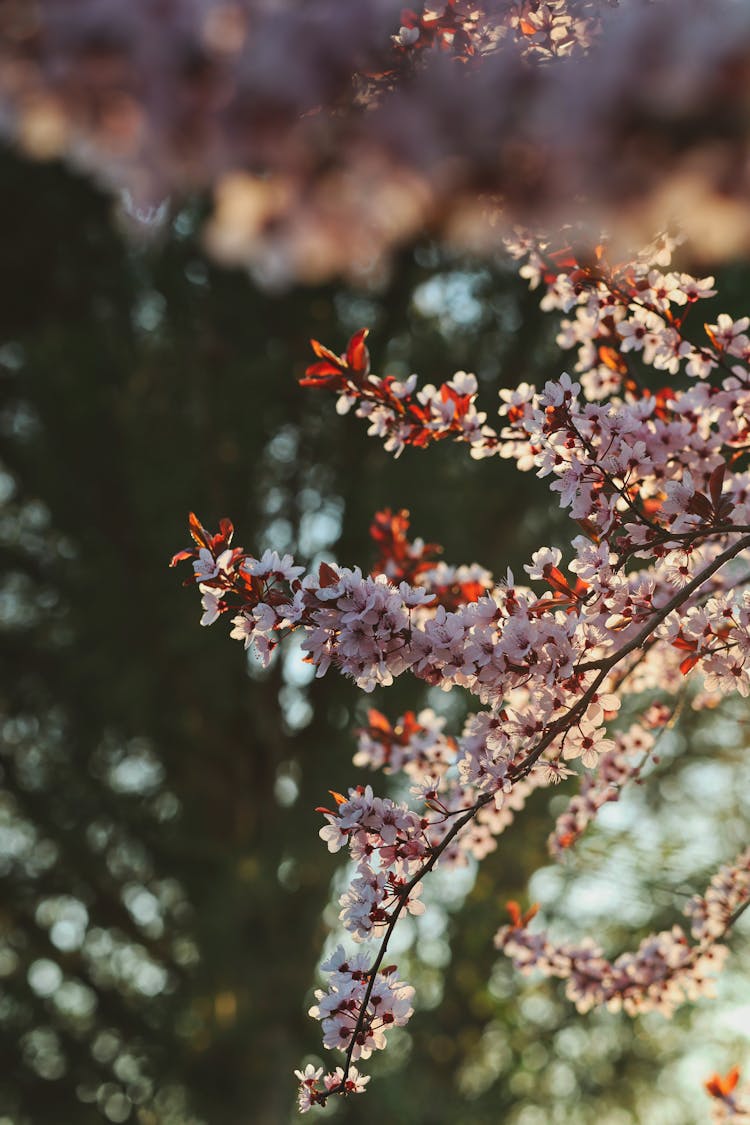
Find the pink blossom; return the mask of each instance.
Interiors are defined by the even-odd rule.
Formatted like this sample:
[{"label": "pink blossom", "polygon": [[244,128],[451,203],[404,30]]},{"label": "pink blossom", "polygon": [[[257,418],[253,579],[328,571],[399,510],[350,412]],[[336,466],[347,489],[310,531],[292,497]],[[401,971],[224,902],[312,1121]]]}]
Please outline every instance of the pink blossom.
[{"label": "pink blossom", "polygon": [[[496,432],[476,405],[477,379],[461,371],[439,387],[373,373],[361,329],[341,356],[315,343],[316,357],[305,382],[334,392],[394,454],[449,438],[468,445],[472,456],[502,456],[543,479],[576,525],[569,546],[539,545],[524,568],[535,589],[507,577],[498,583],[482,565],[452,566],[436,558],[436,545],[406,538],[407,513],[379,513],[374,525],[382,554],[375,574],[324,562],[307,572],[290,557],[267,551],[258,559],[229,547],[231,524],[212,537],[193,517],[190,527],[197,547],[175,557],[192,559],[203,602],[204,625],[230,611],[233,636],[266,661],[292,631],[319,676],[334,668],[369,692],[408,672],[432,686],[468,691],[482,707],[453,735],[434,711],[407,712],[392,721],[370,707],[354,760],[358,767],[404,774],[410,788],[409,805],[359,784],[324,808],[320,837],[331,853],[346,849],[353,871],[339,899],[341,925],[357,943],[379,942],[379,954],[348,956],[340,946],[324,965],[329,987],[318,991],[311,1015],[322,1022],[324,1046],[346,1051],[346,1065],[324,1076],[316,1066],[299,1072],[301,1110],[324,1102],[331,1093],[361,1092],[366,1083],[349,1064],[386,1045],[388,1027],[405,1023],[412,1013],[414,990],[381,966],[389,937],[403,916],[423,912],[423,877],[434,868],[465,865],[488,855],[534,791],[577,773],[581,788],[558,818],[548,846],[559,859],[624,787],[639,780],[686,675],[701,685],[691,704],[705,707],[732,695],[750,695],[750,592],[746,591],[750,512],[750,474],[734,455],[747,449],[750,394],[748,319],[720,315],[698,345],[684,328],[698,303],[713,294],[712,281],[670,270],[674,240],[664,237],[626,264],[611,265],[602,246],[591,264],[524,235],[510,245],[531,284],[545,287],[544,305],[565,313],[560,339],[577,350],[575,375],[501,392]],[[609,959],[593,940],[562,944],[530,929],[517,907],[496,942],[524,974],[536,970],[566,980],[567,995],[583,1013],[598,1005],[670,1015],[683,1001],[708,994],[728,952],[722,940],[750,896],[746,853],[689,902],[690,937],[680,927],[648,936],[635,951]],[[550,51],[569,34],[557,8],[539,22]],[[664,372],[694,377],[687,390],[662,386]],[[626,731],[617,729],[616,714],[625,700],[636,717]],[[655,380],[648,386],[631,377],[634,361]]]}]

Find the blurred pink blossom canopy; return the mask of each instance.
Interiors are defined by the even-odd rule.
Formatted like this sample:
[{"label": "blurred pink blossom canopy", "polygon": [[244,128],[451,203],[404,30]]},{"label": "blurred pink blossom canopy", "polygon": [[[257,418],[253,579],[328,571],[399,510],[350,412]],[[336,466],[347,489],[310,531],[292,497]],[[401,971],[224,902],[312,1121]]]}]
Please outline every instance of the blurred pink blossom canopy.
[{"label": "blurred pink blossom canopy", "polygon": [[676,217],[704,258],[723,259],[748,246],[748,108],[750,104],[750,7],[738,0],[547,0],[484,0],[426,4],[409,11],[387,0],[131,0],[3,0],[0,4],[0,123],[5,137],[35,159],[63,158],[127,200],[130,214],[149,218],[167,198],[173,205],[194,191],[210,191],[214,206],[204,232],[209,251],[223,262],[249,266],[269,284],[379,275],[396,248],[423,232],[457,246],[492,251],[513,223],[547,227],[577,222],[594,232],[604,227],[624,243],[643,239]]}]

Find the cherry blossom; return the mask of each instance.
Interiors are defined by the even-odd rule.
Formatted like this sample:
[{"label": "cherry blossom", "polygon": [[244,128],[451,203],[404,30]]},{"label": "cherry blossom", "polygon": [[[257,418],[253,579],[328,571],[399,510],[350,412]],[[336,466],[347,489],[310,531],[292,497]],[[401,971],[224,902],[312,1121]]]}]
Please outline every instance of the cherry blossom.
[{"label": "cherry blossom", "polygon": [[[353,1063],[386,1045],[388,1027],[404,1025],[413,1011],[414,990],[383,962],[392,933],[402,917],[424,911],[423,883],[433,869],[480,863],[522,811],[530,793],[578,773],[580,787],[549,837],[550,852],[560,859],[625,785],[640,779],[661,731],[668,728],[688,681],[690,707],[710,706],[731,695],[750,696],[750,476],[741,461],[750,445],[750,380],[747,318],[717,317],[697,344],[692,310],[714,294],[713,281],[670,268],[678,240],[664,235],[628,262],[610,262],[604,243],[586,257],[523,234],[508,244],[529,284],[542,288],[545,307],[563,313],[559,344],[576,349],[575,367],[539,389],[525,384],[501,391],[496,429],[477,405],[477,379],[462,371],[440,386],[374,374],[363,328],[339,354],[314,341],[315,358],[301,384],[332,394],[395,454],[450,439],[468,446],[471,457],[499,456],[542,478],[575,524],[569,548],[541,544],[525,566],[525,583],[509,572],[499,582],[481,565],[456,566],[443,562],[439,545],[411,538],[408,512],[378,511],[370,529],[379,556],[370,572],[323,561],[310,570],[269,550],[258,558],[232,545],[233,527],[227,520],[214,536],[191,516],[193,547],[179,552],[172,562],[192,560],[206,626],[228,616],[232,636],[267,664],[277,644],[294,631],[318,676],[336,668],[368,693],[407,673],[434,687],[467,691],[481,705],[455,733],[434,710],[409,711],[393,720],[372,707],[358,736],[355,765],[407,778],[411,800],[398,801],[360,783],[322,807],[321,843],[351,859],[351,875],[339,901],[341,927],[362,951],[350,956],[340,947],[321,969],[329,978],[310,1014],[322,1023],[324,1046],[344,1051],[344,1065],[326,1075],[316,1066],[297,1073],[301,1110],[365,1087]],[[646,937],[635,951],[610,960],[593,940],[554,944],[514,908],[496,943],[524,974],[534,970],[565,979],[567,994],[582,1013],[598,1005],[664,1013],[710,992],[729,951],[725,940],[750,899],[750,852],[715,874],[706,893],[688,902],[689,934],[680,926]],[[662,385],[663,373],[686,376],[679,388]],[[628,702],[626,723],[617,723],[622,701]]]},{"label": "cherry blossom", "polygon": [[566,994],[583,1013],[600,1004],[614,1010],[622,1008],[630,1015],[656,1010],[669,1017],[684,1000],[713,995],[713,983],[728,954],[727,946],[718,943],[731,928],[740,911],[750,905],[750,854],[748,850],[713,877],[705,896],[694,896],[684,911],[692,919],[691,930],[695,943],[691,944],[681,927],[648,936],[634,953],[623,954],[614,961],[607,960],[599,948],[589,938],[577,945],[552,943],[541,933],[532,933],[525,922],[514,921],[497,932],[495,943],[524,974],[536,971],[567,980]]}]

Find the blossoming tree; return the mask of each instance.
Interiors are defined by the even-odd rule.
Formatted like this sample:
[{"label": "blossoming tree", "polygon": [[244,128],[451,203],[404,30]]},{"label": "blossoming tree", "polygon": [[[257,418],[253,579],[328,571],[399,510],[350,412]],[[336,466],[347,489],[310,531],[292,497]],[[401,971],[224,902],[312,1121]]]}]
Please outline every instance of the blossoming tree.
[{"label": "blossoming tree", "polygon": [[[392,719],[372,708],[360,736],[355,765],[407,777],[412,800],[404,804],[358,783],[322,808],[321,840],[331,852],[347,851],[353,875],[340,900],[342,926],[362,948],[356,953],[339,946],[321,967],[328,979],[309,1014],[322,1022],[324,1047],[341,1053],[328,1072],[311,1065],[297,1072],[300,1110],[364,1090],[369,1078],[358,1069],[413,1013],[414,991],[387,957],[390,938],[402,917],[423,913],[422,888],[431,871],[481,861],[522,813],[528,794],[576,773],[580,789],[551,827],[548,850],[557,859],[575,844],[603,807],[641,776],[686,695],[697,710],[715,706],[730,695],[750,695],[750,355],[749,318],[701,324],[699,304],[715,294],[713,277],[697,278],[671,266],[678,240],[665,234],[629,261],[614,260],[603,242],[587,251],[522,234],[507,243],[525,278],[543,290],[542,306],[563,312],[560,345],[577,348],[575,371],[537,388],[524,384],[500,392],[499,425],[477,408],[477,379],[461,371],[439,387],[372,373],[363,329],[340,355],[319,344],[302,384],[333,393],[339,414],[353,410],[393,454],[452,438],[476,458],[500,456],[545,479],[572,521],[569,547],[539,546],[519,583],[510,571],[498,580],[480,565],[450,567],[438,560],[435,545],[409,539],[408,513],[379,511],[371,528],[380,556],[372,574],[324,562],[307,573],[289,557],[266,551],[258,558],[232,545],[233,527],[226,519],[214,535],[191,515],[193,546],[174,555],[173,564],[189,559],[202,600],[202,625],[229,619],[232,635],[267,664],[276,646],[294,631],[318,676],[334,668],[368,692],[407,672],[434,687],[467,691],[482,705],[455,737],[430,709]],[[535,910],[508,903],[509,922],[496,932],[496,946],[521,971],[565,979],[567,995],[582,1014],[597,1006],[671,1015],[680,1004],[711,993],[735,923],[750,901],[750,847],[727,861],[685,908],[686,924],[647,937],[637,948],[610,961],[592,938],[575,944],[555,942],[533,924]],[[744,1120],[747,1108],[736,1070],[706,1081],[719,1120]]]}]

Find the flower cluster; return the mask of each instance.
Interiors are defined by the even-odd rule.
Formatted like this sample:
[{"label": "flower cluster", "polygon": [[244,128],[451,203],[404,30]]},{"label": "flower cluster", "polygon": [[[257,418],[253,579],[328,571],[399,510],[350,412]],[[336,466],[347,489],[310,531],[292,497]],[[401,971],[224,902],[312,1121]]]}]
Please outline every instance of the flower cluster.
[{"label": "flower cluster", "polygon": [[426,543],[420,538],[410,541],[407,535],[410,523],[408,510],[403,509],[396,513],[386,509],[376,513],[370,528],[370,535],[379,547],[379,558],[372,570],[373,575],[383,574],[394,584],[404,581],[411,586],[419,586],[432,596],[432,605],[451,610],[465,603],[475,601],[492,589],[494,582],[490,572],[476,564],[451,566],[439,559],[442,549],[438,544]]},{"label": "flower cluster", "polygon": [[706,691],[720,698],[733,690],[746,697],[750,692],[747,675],[748,641],[748,626],[750,622],[750,594],[746,591],[740,593],[725,593],[709,598],[705,605],[688,607],[684,615],[669,615],[662,628],[662,632],[675,647],[687,654],[681,664],[682,671],[686,671],[700,662],[704,670]]},{"label": "flower cluster", "polygon": [[557,762],[547,760],[510,785],[496,789],[492,801],[482,804],[474,817],[452,836],[448,845],[444,845],[446,834],[450,831],[452,818],[473,808],[477,797],[474,787],[462,779],[462,771],[486,746],[489,725],[486,717],[479,716],[468,719],[461,737],[456,738],[443,734],[445,721],[428,708],[415,715],[410,711],[392,723],[378,710],[369,709],[368,725],[360,730],[354,765],[381,768],[387,773],[402,772],[415,782],[410,793],[424,804],[421,825],[430,855],[440,849],[439,864],[443,867],[466,865],[470,857],[479,860],[497,847],[496,838],[510,825],[532,791],[560,780],[568,771]]},{"label": "flower cluster", "polygon": [[725,946],[712,945],[704,949],[690,946],[680,926],[647,937],[635,952],[623,954],[613,962],[607,960],[597,945],[590,939],[578,944],[553,944],[541,933],[531,933],[525,929],[508,926],[500,929],[495,940],[497,947],[512,959],[517,969],[525,974],[537,970],[548,976],[559,977],[567,981],[566,994],[582,1014],[604,1004],[611,1010],[622,1009],[631,1016],[654,1010],[669,1017],[682,1002],[713,995],[713,979],[721,969],[728,951]]},{"label": "flower cluster", "polygon": [[362,1093],[370,1079],[369,1076],[360,1075],[356,1067],[349,1065],[346,1075],[341,1067],[324,1075],[323,1067],[316,1067],[312,1064],[308,1064],[303,1071],[295,1070],[294,1074],[299,1083],[298,1096],[298,1108],[301,1113],[307,1113],[315,1104],[325,1104],[326,1097],[332,1093],[340,1091],[346,1094]]},{"label": "flower cluster", "polygon": [[[320,968],[330,975],[328,992],[316,991],[317,1004],[310,1010],[313,1016],[323,1021],[324,1042],[326,1046],[348,1050],[352,1047],[351,1058],[368,1058],[374,1050],[383,1049],[388,1028],[405,1025],[412,1014],[413,988],[395,979],[396,966],[388,966],[376,972],[367,968],[366,957],[348,956],[340,945],[331,957]],[[366,1020],[357,1022],[361,1010],[366,1011]]]},{"label": "flower cluster", "polygon": [[691,932],[696,944],[691,944],[681,927],[648,936],[634,953],[623,954],[611,963],[594,942],[588,939],[578,945],[553,943],[542,933],[531,933],[525,920],[515,920],[498,931],[494,943],[523,973],[538,972],[567,980],[566,994],[581,1013],[603,1004],[614,1010],[622,1008],[630,1015],[656,1010],[669,1017],[684,1000],[713,995],[713,982],[728,953],[726,946],[719,944],[743,909],[750,903],[750,851],[746,851],[714,876],[704,897],[694,896],[683,911],[691,920]]},{"label": "flower cluster", "polygon": [[369,330],[362,329],[350,340],[345,352],[339,356],[313,339],[312,346],[319,361],[308,367],[300,385],[332,390],[338,395],[337,412],[345,414],[354,406],[356,415],[369,421],[368,435],[384,438],[385,448],[397,456],[408,446],[424,447],[449,436],[470,444],[474,455],[483,456],[487,450],[494,448],[495,434],[486,424],[486,414],[476,411],[477,380],[473,374],[459,372],[438,387],[429,383],[417,390],[417,376],[412,374],[404,383],[391,376],[380,377],[371,373],[369,353],[364,342]]},{"label": "flower cluster", "polygon": [[614,737],[614,748],[601,756],[595,774],[585,774],[581,780],[580,792],[572,798],[567,808],[557,819],[553,833],[549,836],[548,845],[551,854],[558,859],[579,839],[594,820],[600,808],[608,803],[617,801],[624,785],[631,780],[638,779],[656,741],[654,734],[639,724],[633,724],[627,732],[617,732]]},{"label": "flower cluster", "polygon": [[430,848],[425,833],[427,825],[417,814],[387,798],[375,797],[370,786],[351,789],[347,798],[335,793],[336,811],[320,808],[328,823],[319,833],[332,853],[348,844],[352,859],[357,863],[356,874],[341,899],[341,921],[358,942],[382,935],[394,917],[396,904],[413,914],[421,914],[425,908],[419,900],[422,885],[410,879]]},{"label": "flower cluster", "polygon": [[367,713],[368,725],[358,730],[358,749],[354,759],[355,766],[364,766],[374,769],[382,769],[387,773],[403,772],[416,779],[428,775],[442,776],[455,763],[457,756],[457,741],[444,733],[445,719],[436,715],[432,709],[424,709],[416,715],[412,712],[407,712],[392,724],[385,715],[372,707]]},{"label": "flower cluster", "polygon": [[[364,1086],[350,1064],[384,1044],[386,1027],[407,1021],[413,991],[380,966],[399,918],[422,912],[421,882],[432,869],[482,860],[534,791],[581,771],[581,788],[555,826],[549,848],[558,857],[640,771],[675,709],[666,703],[688,676],[702,678],[693,706],[712,704],[731,694],[750,695],[750,475],[741,465],[750,445],[750,325],[720,315],[706,329],[706,345],[691,343],[689,312],[712,294],[713,280],[670,269],[674,241],[664,237],[628,263],[611,265],[603,245],[587,256],[521,238],[512,246],[530,283],[544,286],[543,304],[566,313],[560,342],[578,347],[577,380],[566,374],[538,389],[524,384],[501,392],[499,429],[494,431],[476,406],[476,380],[462,372],[438,388],[373,374],[363,329],[340,356],[315,342],[316,359],[302,383],[335,393],[340,413],[353,408],[394,453],[451,438],[469,445],[472,456],[500,455],[546,479],[577,526],[567,561],[558,547],[542,546],[532,554],[523,584],[509,572],[498,582],[482,566],[451,567],[440,561],[438,545],[409,539],[408,512],[379,511],[371,528],[379,556],[371,574],[325,562],[308,571],[268,550],[259,559],[234,546],[228,520],[214,536],[191,517],[194,545],[172,561],[190,560],[203,603],[202,624],[231,617],[232,635],[266,662],[284,636],[295,630],[318,676],[334,666],[368,692],[408,671],[430,685],[467,690],[483,705],[454,737],[434,711],[408,712],[393,722],[372,708],[359,735],[356,765],[406,775],[413,803],[381,797],[361,784],[320,810],[327,821],[320,834],[331,851],[347,848],[354,872],[340,900],[340,921],[355,941],[378,941],[378,955],[347,958],[337,951],[330,986],[310,1013],[322,1021],[325,1045],[345,1050],[341,1077],[311,1068],[299,1074],[302,1109]],[[680,927],[647,937],[636,951],[609,961],[593,942],[559,945],[530,930],[517,909],[497,944],[525,973],[534,968],[567,980],[567,993],[582,1012],[598,1004],[670,1014],[681,1001],[706,994],[728,951],[720,942],[748,902],[750,852],[715,877],[705,895],[688,903],[692,941]],[[627,730],[612,728],[625,696],[639,714]],[[664,373],[684,376],[682,389],[659,384]],[[646,690],[658,701],[645,707],[637,697]]]},{"label": "flower cluster", "polygon": [[542,3],[526,0],[508,7],[504,20],[497,19],[500,9],[454,0],[443,4],[427,4],[420,14],[406,8],[402,13],[402,25],[393,40],[398,50],[415,54],[434,47],[447,52],[464,63],[496,51],[504,41],[515,40],[523,55],[539,61],[583,52],[591,43],[600,28],[600,3],[594,0],[546,0]]},{"label": "flower cluster", "polygon": [[691,932],[696,939],[705,943],[715,940],[723,935],[740,912],[750,904],[750,848],[732,863],[724,866],[714,875],[704,896],[695,896],[688,901],[684,912],[691,920]]},{"label": "flower cluster", "polygon": [[295,1071],[299,1086],[298,1102],[301,1112],[307,1112],[314,1104],[323,1104],[331,1094],[362,1093],[370,1077],[361,1075],[351,1064],[352,1060],[368,1059],[374,1050],[385,1049],[388,1028],[404,1026],[413,1013],[414,988],[395,978],[396,965],[370,967],[365,954],[347,955],[341,945],[320,967],[329,976],[328,991],[316,990],[316,1003],[310,1010],[311,1016],[322,1021],[325,1047],[346,1051],[346,1066],[337,1068],[324,1076],[323,1069],[308,1065],[304,1071]]}]

